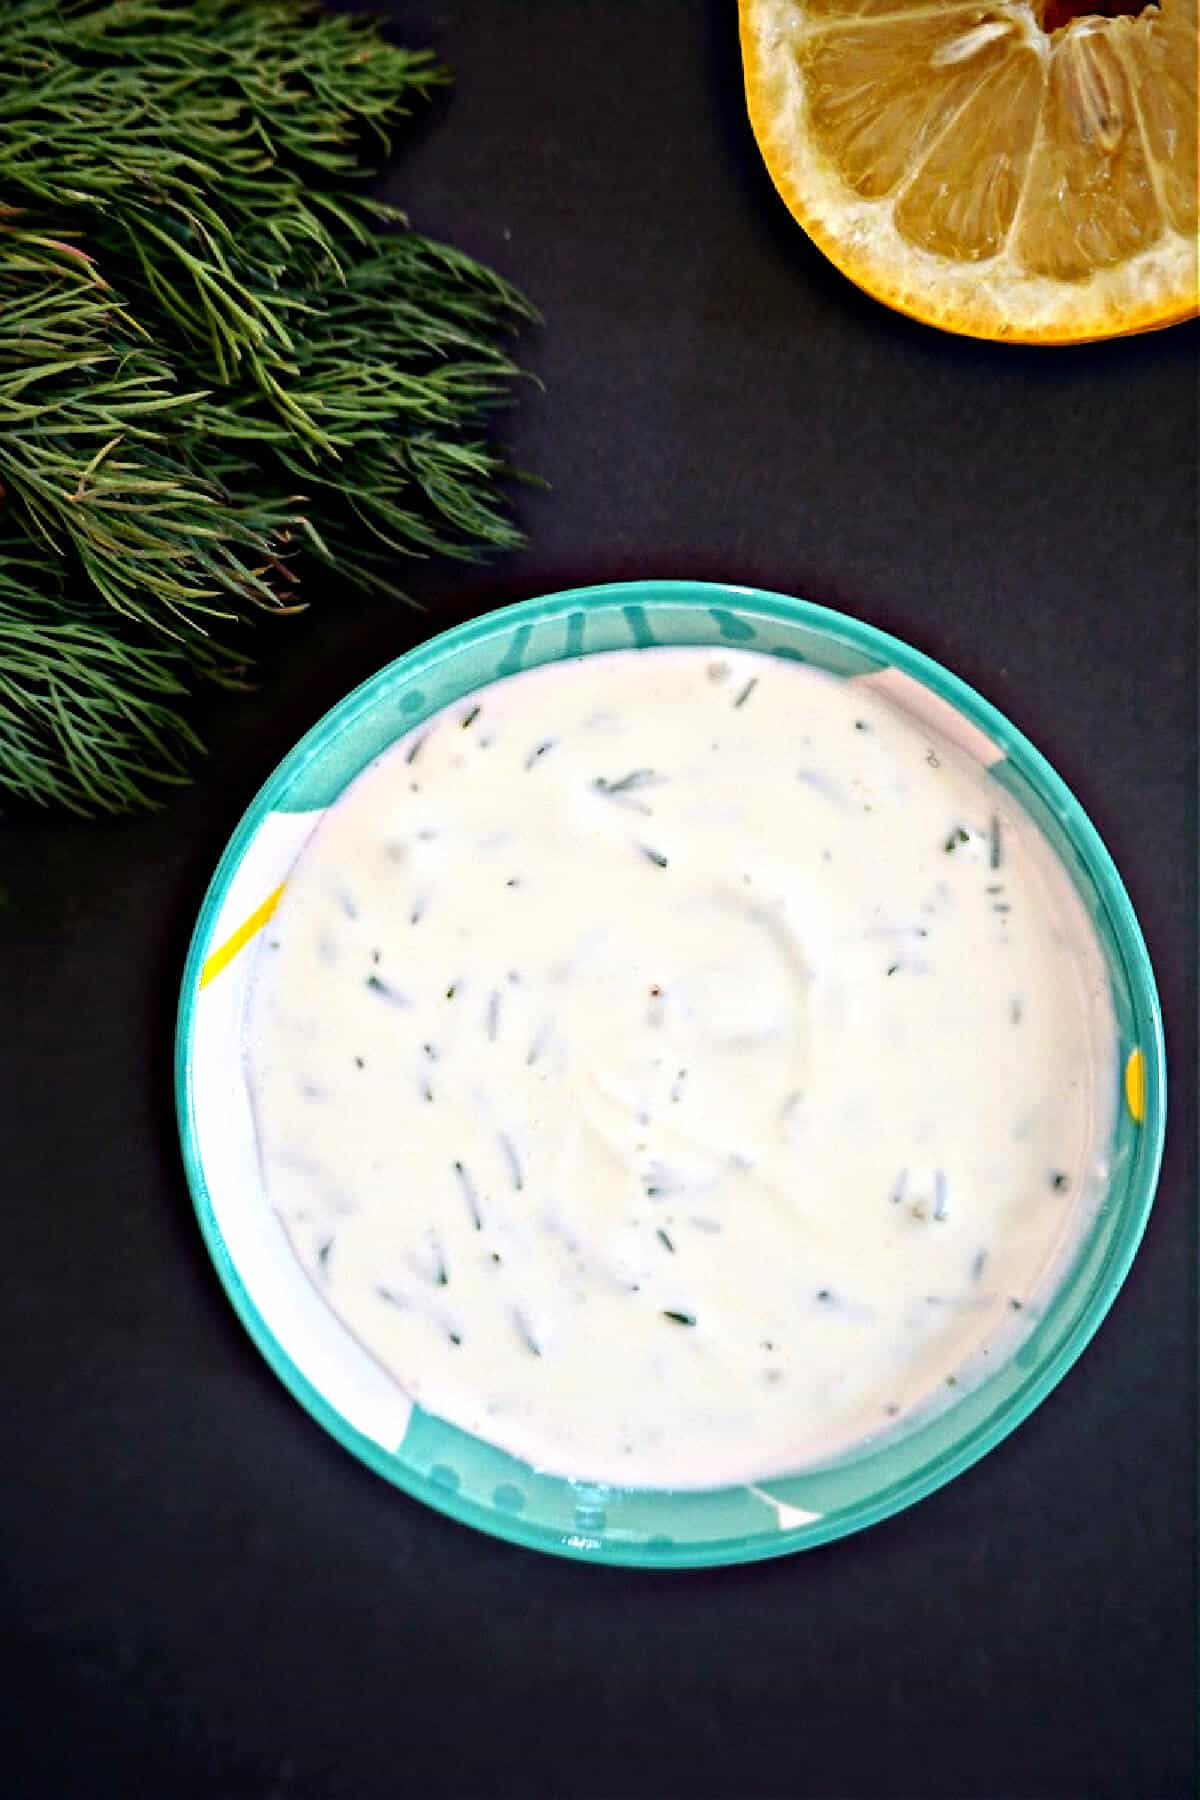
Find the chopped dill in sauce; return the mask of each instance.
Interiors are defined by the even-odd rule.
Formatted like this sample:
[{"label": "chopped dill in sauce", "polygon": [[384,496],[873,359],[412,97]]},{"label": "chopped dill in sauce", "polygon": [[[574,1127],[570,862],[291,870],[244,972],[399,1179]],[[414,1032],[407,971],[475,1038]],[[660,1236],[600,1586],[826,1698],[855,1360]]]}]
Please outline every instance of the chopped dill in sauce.
[{"label": "chopped dill in sauce", "polygon": [[1089,1158],[1104,1144],[1117,1084],[1115,1029],[1095,932],[1052,852],[1006,789],[956,744],[864,682],[742,650],[698,648],[590,655],[505,678],[457,701],[379,757],[324,814],[291,870],[252,990],[246,1058],[267,1193],[321,1299],[420,1406],[542,1468],[602,1484],[722,1486],[788,1472],[953,1401],[1026,1335],[1095,1204]]}]

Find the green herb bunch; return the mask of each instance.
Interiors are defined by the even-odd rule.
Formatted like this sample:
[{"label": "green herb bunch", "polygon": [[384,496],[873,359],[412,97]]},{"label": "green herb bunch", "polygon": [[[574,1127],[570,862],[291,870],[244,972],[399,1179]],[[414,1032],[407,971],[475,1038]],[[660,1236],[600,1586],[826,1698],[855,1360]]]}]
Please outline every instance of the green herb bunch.
[{"label": "green herb bunch", "polygon": [[298,606],[306,565],[329,563],[352,583],[392,592],[397,559],[434,553],[467,556],[520,541],[503,505],[504,457],[487,436],[487,419],[518,373],[502,344],[532,309],[509,285],[464,255],[408,231],[401,215],[369,198],[363,180],[388,152],[392,127],[447,77],[429,55],[392,46],[370,20],[323,13],[298,0],[7,0],[0,43],[0,789],[85,813],[153,804],[197,749],[185,702],[197,678],[241,682],[254,614]]}]

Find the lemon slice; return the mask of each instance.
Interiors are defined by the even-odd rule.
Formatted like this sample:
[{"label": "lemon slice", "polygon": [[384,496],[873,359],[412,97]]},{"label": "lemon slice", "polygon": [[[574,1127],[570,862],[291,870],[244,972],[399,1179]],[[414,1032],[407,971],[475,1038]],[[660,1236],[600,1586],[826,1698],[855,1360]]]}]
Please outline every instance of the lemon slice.
[{"label": "lemon slice", "polygon": [[740,0],[741,40],[751,123],[771,177],[790,210],[824,253],[849,277],[880,300],[927,323],[978,337],[1042,343],[1082,341],[1161,327],[1197,313],[1197,0],[1162,0],[1137,16],[1055,18],[1056,0]]}]

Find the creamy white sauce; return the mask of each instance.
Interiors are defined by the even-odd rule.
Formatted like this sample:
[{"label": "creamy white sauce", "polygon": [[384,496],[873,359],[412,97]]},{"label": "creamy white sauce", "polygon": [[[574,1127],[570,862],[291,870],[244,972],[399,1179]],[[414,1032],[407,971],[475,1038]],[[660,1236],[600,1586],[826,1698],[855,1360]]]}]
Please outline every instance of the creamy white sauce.
[{"label": "creamy white sauce", "polygon": [[1090,1216],[1102,1181],[1116,1085],[1116,1032],[1102,955],[1081,903],[1050,847],[997,782],[941,735],[857,684],[760,655],[695,648],[622,652],[539,668],[487,687],[424,724],[378,759],[329,811],[299,860],[261,947],[247,1028],[247,1066],[268,1193],[305,1268],[343,1322],[423,1407],[541,1467],[582,1479],[654,1486],[723,1485],[809,1466],[928,1410],[996,1364],[1035,1317]]}]

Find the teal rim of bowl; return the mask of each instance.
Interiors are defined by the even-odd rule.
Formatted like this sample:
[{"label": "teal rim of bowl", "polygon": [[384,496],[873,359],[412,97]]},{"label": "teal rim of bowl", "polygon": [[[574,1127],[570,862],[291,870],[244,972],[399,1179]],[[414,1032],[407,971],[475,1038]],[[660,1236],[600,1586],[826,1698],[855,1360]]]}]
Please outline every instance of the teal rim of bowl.
[{"label": "teal rim of bowl", "polygon": [[[966,1470],[1017,1428],[1065,1376],[1090,1342],[1123,1284],[1146,1227],[1161,1167],[1166,1115],[1164,1026],[1150,959],[1132,904],[1106,847],[1082,806],[1045,758],[1001,712],[936,661],[880,629],[825,607],[774,592],[736,584],[648,579],[570,589],[499,608],[424,641],[351,691],[304,735],[259,789],[236,828],[209,884],[192,938],[182,980],[175,1058],[175,1095],[184,1166],[205,1244],[232,1305],[256,1346],[285,1387],[342,1447],[404,1492],[463,1524],[520,1546],[587,1562],[646,1568],[698,1568],[758,1561],[826,1543],[874,1525],[916,1503]],[[659,610],[691,608],[718,625],[693,641],[732,648],[745,643],[744,617],[804,629],[843,652],[849,669],[896,668],[951,705],[994,743],[1017,776],[1010,788],[1043,831],[1053,825],[1052,843],[1076,884],[1082,869],[1098,895],[1109,931],[1093,921],[1125,972],[1133,1018],[1132,1040],[1144,1056],[1144,1113],[1138,1124],[1135,1160],[1104,1274],[1055,1350],[990,1417],[901,1480],[808,1523],[692,1543],[649,1537],[637,1542],[580,1537],[474,1501],[415,1469],[357,1429],[313,1386],[278,1342],[242,1281],[215,1217],[197,1140],[191,1054],[201,971],[210,950],[212,933],[230,883],[264,821],[351,725],[363,719],[398,683],[430,674],[448,657],[491,640],[524,646],[535,627],[605,607],[620,607],[640,643],[638,627]],[[392,740],[422,721],[415,713],[391,729]],[[688,1490],[661,1490],[663,1499],[688,1500]],[[338,792],[355,776],[357,766],[335,784]],[[557,660],[577,654],[568,644]],[[1062,858],[1064,835],[1072,855]]]}]

